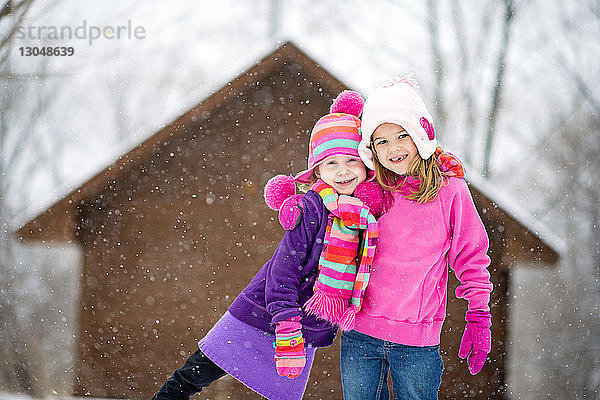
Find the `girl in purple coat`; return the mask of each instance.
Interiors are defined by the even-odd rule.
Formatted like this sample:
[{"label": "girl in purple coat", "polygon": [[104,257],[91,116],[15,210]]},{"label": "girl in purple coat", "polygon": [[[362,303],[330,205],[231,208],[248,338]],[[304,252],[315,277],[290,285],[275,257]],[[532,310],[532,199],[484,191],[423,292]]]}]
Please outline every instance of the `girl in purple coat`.
[{"label": "girl in purple coat", "polygon": [[[377,226],[374,216],[362,201],[352,196],[359,185],[366,199],[381,198],[382,192],[378,185],[361,184],[367,176],[367,171],[357,151],[361,137],[359,116],[362,110],[362,99],[357,93],[345,91],[336,99],[329,114],[318,120],[313,129],[309,144],[308,169],[291,178],[280,176],[271,179],[265,188],[265,198],[269,206],[280,211],[280,220],[287,230],[271,259],[262,267],[250,283],[237,297],[223,316],[199,343],[199,348],[164,384],[153,399],[186,399],[226,374],[230,374],[249,388],[270,399],[301,399],[306,387],[316,348],[332,345],[338,325],[347,330],[354,326],[354,317],[360,309],[377,240]],[[295,182],[310,184],[310,189],[303,196],[295,195]]]}]

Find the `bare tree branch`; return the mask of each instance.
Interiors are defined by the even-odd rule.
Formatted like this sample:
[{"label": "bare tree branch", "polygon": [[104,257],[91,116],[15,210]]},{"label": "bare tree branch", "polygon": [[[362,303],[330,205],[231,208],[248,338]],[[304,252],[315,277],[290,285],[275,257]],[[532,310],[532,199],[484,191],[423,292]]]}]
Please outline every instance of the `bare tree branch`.
[{"label": "bare tree branch", "polygon": [[[15,213],[14,207],[9,207],[8,196],[14,198],[15,194],[28,187],[27,182],[42,168],[50,168],[50,172],[56,176],[56,167],[51,153],[60,141],[60,134],[53,138],[49,147],[39,136],[44,132],[35,128],[48,108],[48,104],[54,100],[55,91],[40,90],[47,78],[44,68],[39,69],[39,74],[35,75],[13,73],[11,63],[11,46],[19,26],[32,9],[33,0],[24,0],[19,2],[7,1],[0,10],[0,19],[5,24],[7,33],[0,43],[1,65],[3,88],[0,99],[0,211],[0,280],[3,284],[0,290],[0,351],[3,363],[0,378],[5,389],[15,390],[39,397],[43,396],[40,386],[45,379],[37,373],[36,366],[46,363],[39,339],[40,332],[32,332],[31,321],[18,310],[22,305],[23,294],[17,289],[25,280],[14,236],[12,223]],[[24,121],[22,127],[15,124],[16,120]],[[45,65],[44,60],[40,60],[39,66]]]},{"label": "bare tree branch", "polygon": [[510,31],[515,15],[515,11],[512,0],[504,0],[504,19],[502,35],[502,41],[498,57],[495,84],[492,96],[492,101],[488,116],[488,125],[484,144],[485,146],[482,167],[482,175],[487,177],[489,173],[491,153],[493,146],[493,142],[498,113],[501,102],[503,85],[504,85],[504,76],[510,36]]},{"label": "bare tree branch", "polygon": [[440,47],[440,37],[438,28],[439,22],[439,7],[438,0],[429,0],[428,5],[429,11],[427,21],[428,28],[429,28],[433,62],[435,82],[434,101],[434,108],[437,119],[439,128],[437,131],[442,133],[445,132],[446,122],[446,114],[444,98],[444,78],[445,72],[444,63],[442,59],[442,53]]},{"label": "bare tree branch", "polygon": [[[465,103],[466,111],[466,121],[462,149],[468,149],[468,144],[472,143],[475,131],[475,115],[478,114],[473,97],[471,84],[470,57],[467,46],[467,38],[464,30],[465,20],[463,10],[458,0],[453,0],[451,5],[452,7],[452,18],[459,51],[461,86],[461,95]],[[472,161],[472,152],[466,150],[464,153],[465,161],[470,165]]]},{"label": "bare tree branch", "polygon": [[569,63],[561,53],[556,53],[555,57],[558,66],[560,66],[564,74],[577,90],[583,98],[593,109],[596,114],[600,114],[600,101],[594,97],[593,92],[589,85],[575,68],[569,67]]},{"label": "bare tree branch", "polygon": [[35,0],[23,0],[19,2],[8,0],[2,8],[2,12],[0,14],[0,21],[4,18],[12,17],[16,17],[16,22],[12,24],[9,28],[8,34],[4,38],[0,43],[0,49],[4,49],[8,46],[6,45],[11,42],[19,27],[26,15],[34,1]]}]

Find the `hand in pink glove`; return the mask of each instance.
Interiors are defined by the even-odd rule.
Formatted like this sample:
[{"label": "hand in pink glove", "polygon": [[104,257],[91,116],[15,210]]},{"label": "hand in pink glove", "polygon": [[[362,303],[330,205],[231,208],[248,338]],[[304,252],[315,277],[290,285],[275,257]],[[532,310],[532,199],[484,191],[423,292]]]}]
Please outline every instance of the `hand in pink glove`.
[{"label": "hand in pink glove", "polygon": [[300,206],[302,195],[296,195],[296,185],[293,177],[284,175],[276,175],[267,182],[264,189],[264,196],[267,206],[272,209],[279,212],[279,220],[283,228],[287,230],[293,230],[297,225],[302,214]]},{"label": "hand in pink glove", "polygon": [[302,200],[303,195],[293,195],[284,200],[279,210],[279,219],[280,223],[285,230],[293,230],[297,226],[299,221],[302,214],[302,210],[300,205],[300,201]]},{"label": "hand in pink glove", "polygon": [[353,195],[355,197],[363,202],[370,210],[373,215],[378,218],[384,213],[384,191],[377,181],[372,180],[370,181],[364,181],[358,184]]},{"label": "hand in pink glove", "polygon": [[294,379],[300,375],[306,363],[306,352],[304,346],[304,342],[301,331],[300,315],[286,320],[280,321],[276,325],[276,339],[275,358],[276,368],[279,375],[290,379]]},{"label": "hand in pink glove", "polygon": [[482,311],[467,311],[466,318],[467,323],[462,338],[458,354],[460,358],[467,358],[470,373],[474,375],[481,371],[487,356],[491,349],[491,333],[490,329],[491,323],[491,316],[490,312]]}]

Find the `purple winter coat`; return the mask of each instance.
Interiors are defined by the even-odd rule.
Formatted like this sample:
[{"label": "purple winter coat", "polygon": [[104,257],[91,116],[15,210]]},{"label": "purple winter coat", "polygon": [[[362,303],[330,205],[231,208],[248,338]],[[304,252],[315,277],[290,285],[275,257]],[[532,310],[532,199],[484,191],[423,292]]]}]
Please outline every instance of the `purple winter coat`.
[{"label": "purple winter coat", "polygon": [[332,345],[337,327],[312,315],[306,315],[302,307],[313,294],[313,288],[318,272],[318,262],[321,254],[329,213],[318,194],[309,190],[302,198],[302,218],[293,230],[286,231],[272,258],[262,267],[248,285],[233,302],[229,308],[231,314],[243,322],[274,335],[274,324],[279,321],[301,315],[302,331],[305,342],[315,347],[324,347]]}]

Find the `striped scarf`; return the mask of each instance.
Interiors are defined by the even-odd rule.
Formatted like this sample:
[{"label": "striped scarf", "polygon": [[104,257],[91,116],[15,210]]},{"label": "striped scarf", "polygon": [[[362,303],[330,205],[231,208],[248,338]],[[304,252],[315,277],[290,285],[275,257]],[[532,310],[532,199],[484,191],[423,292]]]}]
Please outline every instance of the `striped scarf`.
[{"label": "striped scarf", "polygon": [[[320,195],[326,208],[331,212],[319,261],[319,274],[314,286],[314,294],[304,306],[308,313],[338,325],[345,331],[353,329],[356,314],[361,308],[365,290],[369,280],[370,270],[378,238],[377,221],[368,208],[359,199],[346,195],[339,196],[332,187],[321,180],[317,180],[310,188]],[[357,260],[359,264],[357,271]],[[361,239],[361,229],[363,233]]]}]

